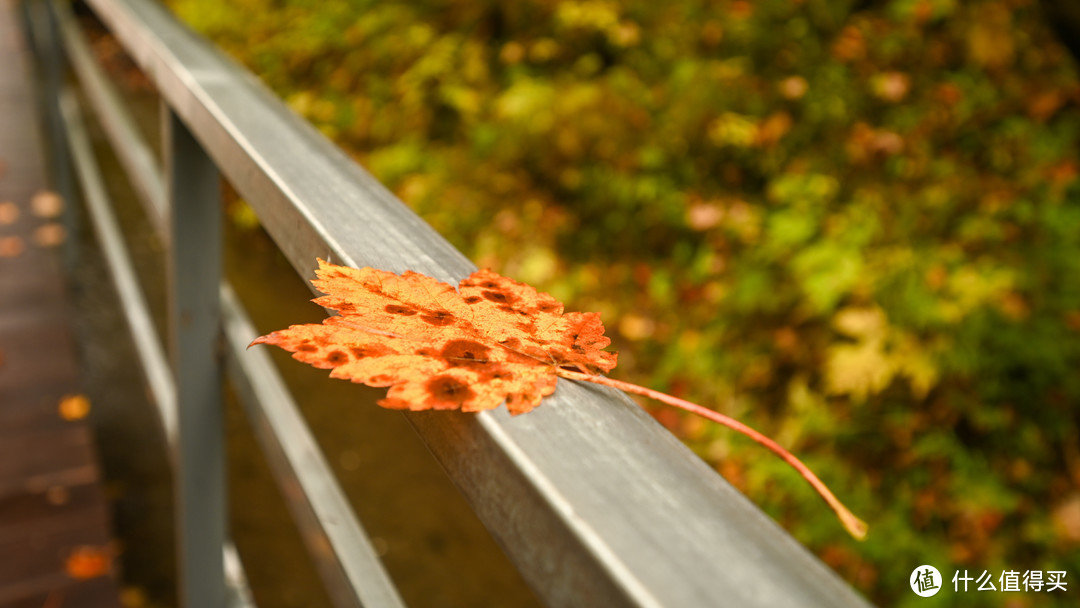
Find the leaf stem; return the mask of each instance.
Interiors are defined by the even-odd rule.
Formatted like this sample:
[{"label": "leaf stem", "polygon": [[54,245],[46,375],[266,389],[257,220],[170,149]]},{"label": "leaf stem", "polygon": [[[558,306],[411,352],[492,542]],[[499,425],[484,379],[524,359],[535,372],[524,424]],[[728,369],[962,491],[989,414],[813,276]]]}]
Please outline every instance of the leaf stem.
[{"label": "leaf stem", "polygon": [[602,376],[583,373],[561,368],[557,368],[557,375],[569,379],[589,382],[608,386],[654,399],[692,413],[728,427],[748,437],[773,452],[796,470],[818,493],[834,511],[847,531],[854,537],[861,540],[866,537],[868,526],[841,503],[822,481],[801,461],[773,440],[741,422],[718,412],[679,398],[651,389],[630,383]]}]

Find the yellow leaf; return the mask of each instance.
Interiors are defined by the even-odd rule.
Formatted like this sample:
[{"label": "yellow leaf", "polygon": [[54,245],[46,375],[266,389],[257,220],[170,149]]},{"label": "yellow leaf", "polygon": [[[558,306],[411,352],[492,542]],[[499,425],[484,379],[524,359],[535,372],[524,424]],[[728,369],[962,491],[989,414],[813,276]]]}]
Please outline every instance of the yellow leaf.
[{"label": "yellow leaf", "polygon": [[619,330],[624,336],[633,341],[639,341],[651,337],[655,331],[656,325],[653,319],[636,313],[631,312],[623,315],[619,322]]},{"label": "yellow leaf", "polygon": [[758,124],[750,117],[730,112],[725,112],[708,125],[708,138],[718,146],[731,146],[741,148],[746,148],[752,146],[757,138]]},{"label": "yellow leaf", "polygon": [[938,374],[932,356],[935,347],[922,344],[918,339],[889,325],[884,312],[878,307],[844,308],[833,317],[833,327],[839,332],[856,339],[856,343],[840,342],[827,348],[825,369],[826,393],[832,395],[851,395],[857,402],[885,389],[897,375],[908,379],[913,395],[921,400],[937,382]]},{"label": "yellow leaf", "polygon": [[833,318],[833,327],[838,331],[850,337],[866,339],[875,339],[883,336],[888,326],[887,320],[883,311],[878,307],[860,308],[850,307],[838,311]]},{"label": "yellow leaf", "polygon": [[125,608],[142,608],[149,605],[149,601],[144,591],[138,587],[125,587],[120,594],[121,605]]},{"label": "yellow leaf", "polygon": [[9,201],[0,202],[0,225],[9,225],[14,223],[18,218],[20,214],[20,211],[17,205],[13,202]]},{"label": "yellow leaf", "polygon": [[42,191],[35,194],[31,200],[31,209],[35,215],[42,218],[51,219],[60,216],[64,206],[64,200],[57,194],[50,191]]},{"label": "yellow leaf", "polygon": [[854,345],[848,344],[834,345],[827,350],[826,373],[826,393],[832,395],[851,395],[856,401],[864,401],[868,395],[878,393],[888,386],[896,373],[895,364],[883,353],[881,340],[871,340]]},{"label": "yellow leaf", "polygon": [[938,380],[938,370],[933,360],[932,353],[936,348],[932,346],[928,348],[913,337],[895,332],[894,340],[896,344],[891,354],[896,366],[896,372],[908,379],[913,395],[919,399],[923,399]]},{"label": "yellow leaf", "polygon": [[44,247],[51,247],[59,245],[64,241],[66,234],[64,227],[60,224],[56,222],[48,222],[35,229],[33,236],[34,242],[38,245]]},{"label": "yellow leaf", "polygon": [[24,245],[22,239],[17,236],[9,236],[5,237],[0,237],[0,258],[9,257],[16,257],[22,253],[24,249]]},{"label": "yellow leaf", "polygon": [[91,407],[89,399],[84,395],[78,394],[76,395],[68,395],[62,398],[59,404],[59,412],[61,417],[66,420],[71,421],[82,419],[88,415]]}]

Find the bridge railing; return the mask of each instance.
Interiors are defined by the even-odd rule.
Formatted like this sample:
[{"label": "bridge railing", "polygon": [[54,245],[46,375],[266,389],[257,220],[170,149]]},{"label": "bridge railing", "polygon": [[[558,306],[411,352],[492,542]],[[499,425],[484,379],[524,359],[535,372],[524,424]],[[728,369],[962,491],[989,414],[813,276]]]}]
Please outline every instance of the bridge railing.
[{"label": "bridge railing", "polygon": [[[52,76],[57,140],[63,140],[90,219],[97,231],[169,442],[176,479],[181,591],[184,606],[250,605],[237,553],[226,536],[221,388],[226,374],[240,395],[279,484],[294,490],[285,493],[332,600],[336,606],[402,606],[401,599],[265,350],[245,350],[257,333],[221,273],[220,179],[223,175],[247,202],[300,276],[311,279],[316,256],[349,265],[420,272],[454,284],[476,268],[382,185],[269,92],[250,74],[175,20],[158,2],[147,0],[85,0],[160,92],[165,163],[159,163],[92,55],[68,4],[60,0],[27,0],[39,47],[64,57],[168,250],[169,341],[157,336],[83,125],[82,108],[56,72]],[[404,414],[541,600],[550,606],[865,606],[860,596],[619,391],[560,381],[558,390],[536,412],[512,419],[504,409],[481,413],[408,413]]]}]

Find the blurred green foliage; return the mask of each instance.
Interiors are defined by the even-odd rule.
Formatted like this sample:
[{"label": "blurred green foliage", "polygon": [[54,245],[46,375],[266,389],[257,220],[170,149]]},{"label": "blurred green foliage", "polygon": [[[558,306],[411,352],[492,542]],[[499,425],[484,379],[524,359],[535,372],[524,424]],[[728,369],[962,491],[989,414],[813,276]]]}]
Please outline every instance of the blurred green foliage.
[{"label": "blurred green foliage", "polygon": [[[718,408],[765,431],[801,455],[872,528],[865,544],[849,539],[814,493],[785,464],[729,431],[660,411],[656,415],[856,587],[888,606],[927,602],[908,591],[908,575],[919,564],[936,564],[950,586],[955,571],[1066,570],[1069,592],[1007,594],[1014,607],[1073,603],[1080,586],[1080,202],[1077,149],[1080,138],[1080,93],[1075,65],[1055,40],[1033,0],[895,0],[858,3],[832,0],[673,0],[668,2],[433,0],[170,0],[179,15],[254,70],[298,112],[335,140],[476,262],[548,290],[577,309],[602,311],[622,356],[618,376]],[[1000,594],[969,592],[964,605],[1004,605]]]}]

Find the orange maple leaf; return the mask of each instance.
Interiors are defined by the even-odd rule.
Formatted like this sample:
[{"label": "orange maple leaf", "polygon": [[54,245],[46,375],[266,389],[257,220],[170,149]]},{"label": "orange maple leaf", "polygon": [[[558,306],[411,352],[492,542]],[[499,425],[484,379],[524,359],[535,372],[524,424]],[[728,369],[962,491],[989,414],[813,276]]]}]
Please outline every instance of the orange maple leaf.
[{"label": "orange maple leaf", "polygon": [[376,387],[389,387],[388,395],[378,403],[390,409],[483,411],[495,408],[503,401],[514,416],[531,410],[554,391],[559,377],[602,384],[653,398],[734,429],[776,453],[800,473],[831,506],[850,533],[860,539],[866,535],[866,524],[853,515],[803,463],[768,437],[723,414],[664,393],[604,376],[616,366],[616,354],[602,350],[610,344],[598,313],[565,312],[561,302],[531,286],[482,269],[462,280],[458,288],[410,270],[400,275],[371,268],[351,269],[319,260],[314,286],[325,295],[312,301],[339,313],[318,324],[294,325],[255,339],[252,344],[273,344],[293,353],[295,359],[332,372],[330,376]]},{"label": "orange maple leaf", "polygon": [[610,344],[598,313],[564,312],[560,301],[527,285],[486,270],[477,271],[462,281],[459,288],[410,271],[400,275],[372,268],[354,269],[320,261],[314,286],[326,295],[313,301],[341,315],[328,317],[321,325],[295,325],[256,339],[253,343],[274,344],[292,352],[294,358],[319,368],[332,369],[331,376],[377,387],[391,387],[386,398],[378,401],[384,408],[417,410],[438,409],[489,410],[505,401],[512,415],[528,412],[554,391],[560,367],[595,374],[609,372],[616,364],[616,354],[601,350]]},{"label": "orange maple leaf", "polygon": [[112,552],[109,546],[100,547],[94,546],[82,545],[73,549],[65,560],[64,569],[69,577],[79,580],[85,580],[107,575],[111,570]]}]

